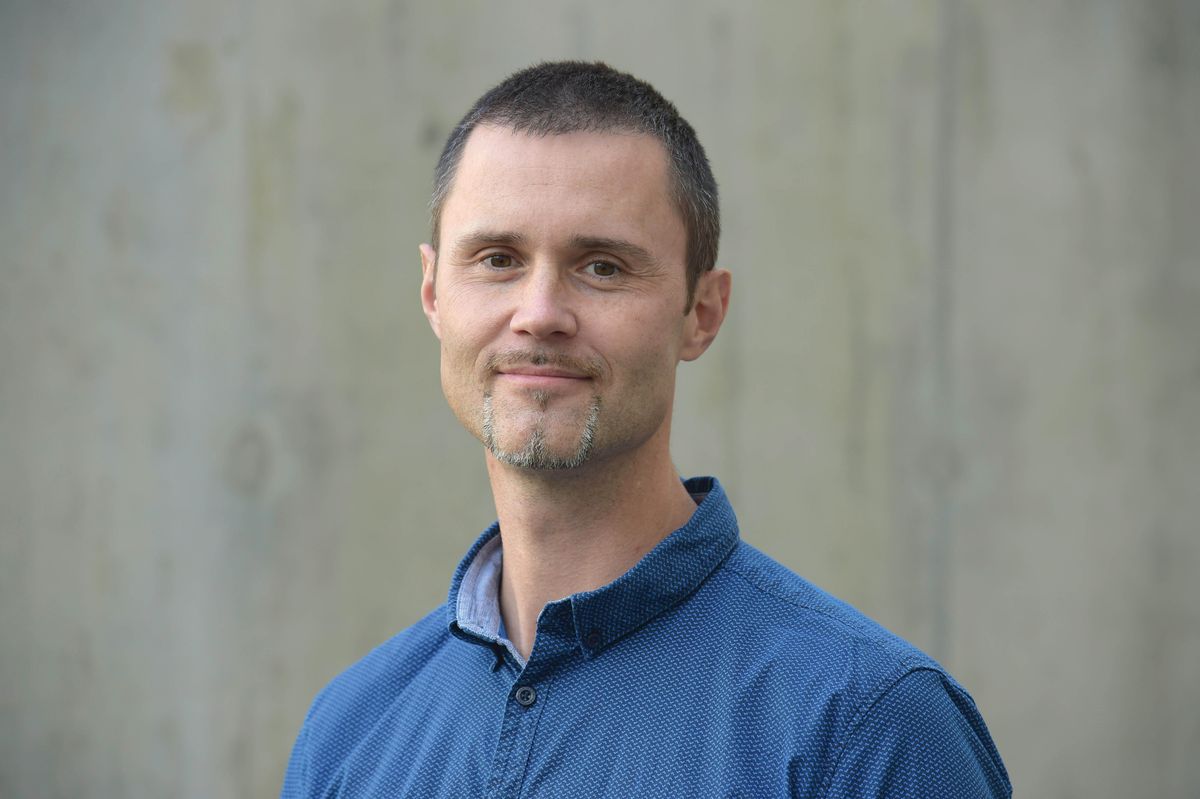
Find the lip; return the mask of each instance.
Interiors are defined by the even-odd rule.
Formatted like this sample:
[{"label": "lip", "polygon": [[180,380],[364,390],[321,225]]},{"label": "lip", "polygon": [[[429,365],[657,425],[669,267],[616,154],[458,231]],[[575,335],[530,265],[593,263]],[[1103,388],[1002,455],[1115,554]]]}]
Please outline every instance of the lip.
[{"label": "lip", "polygon": [[508,367],[501,369],[499,373],[504,376],[523,377],[537,377],[552,378],[575,379],[579,380],[588,379],[586,374],[549,366],[541,366],[527,365],[529,366]]},{"label": "lip", "polygon": [[504,368],[497,373],[497,378],[507,382],[529,388],[551,389],[556,388],[566,388],[577,385],[590,380],[589,376],[581,373],[550,366],[539,366],[528,365]]}]

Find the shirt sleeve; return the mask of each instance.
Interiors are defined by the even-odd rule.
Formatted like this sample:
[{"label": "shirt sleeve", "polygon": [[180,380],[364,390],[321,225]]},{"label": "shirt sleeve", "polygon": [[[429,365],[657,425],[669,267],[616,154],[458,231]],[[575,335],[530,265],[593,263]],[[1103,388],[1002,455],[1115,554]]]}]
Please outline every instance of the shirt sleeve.
[{"label": "shirt sleeve", "polygon": [[917,669],[901,677],[864,713],[850,734],[823,795],[829,799],[876,797],[890,799],[922,797],[926,799],[1006,799],[1012,795],[1010,780],[985,725],[970,696],[949,677],[933,669]]},{"label": "shirt sleeve", "polygon": [[307,775],[307,722],[301,730],[293,747],[285,775],[280,795],[282,799],[304,799],[309,795]]}]

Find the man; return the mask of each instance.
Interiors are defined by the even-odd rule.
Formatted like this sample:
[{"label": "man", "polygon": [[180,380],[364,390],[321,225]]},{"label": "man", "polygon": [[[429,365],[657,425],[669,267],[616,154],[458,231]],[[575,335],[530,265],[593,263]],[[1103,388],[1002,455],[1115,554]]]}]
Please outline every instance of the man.
[{"label": "man", "polygon": [[692,128],[649,85],[600,64],[556,63],[527,68],[483,96],[451,134],[436,171],[432,244],[421,245],[423,308],[440,343],[443,391],[460,422],[482,442],[499,520],[476,541],[455,573],[447,603],[337,677],[316,699],[296,743],[283,788],[284,797],[991,797],[1011,794],[1005,770],[971,698],[934,661],[739,540],[734,513],[714,478],[680,481],[670,460],[669,437],[677,363],[699,357],[717,336],[730,297],[730,274],[714,267],[719,227],[716,185]]}]

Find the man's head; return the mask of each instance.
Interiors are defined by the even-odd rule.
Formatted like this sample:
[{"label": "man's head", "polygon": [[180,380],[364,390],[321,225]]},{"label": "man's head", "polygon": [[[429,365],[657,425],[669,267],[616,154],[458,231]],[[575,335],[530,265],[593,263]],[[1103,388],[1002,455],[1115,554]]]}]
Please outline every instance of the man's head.
[{"label": "man's head", "polygon": [[671,193],[687,231],[687,289],[686,308],[690,308],[698,277],[715,266],[720,232],[718,190],[705,153],[691,125],[679,115],[675,107],[647,83],[601,63],[559,62],[538,64],[513,75],[482,96],[456,126],[446,142],[436,168],[432,203],[432,244],[439,248],[442,211],[469,136],[478,126],[487,125],[543,136],[585,131],[642,134],[659,141],[668,157]]},{"label": "man's head", "polygon": [[[678,200],[676,166],[661,138],[624,124],[593,124],[561,132],[545,130],[527,119],[523,128],[489,119],[456,129],[439,169],[445,188],[438,198],[436,246],[421,245],[424,278],[421,293],[424,310],[441,343],[443,391],[456,415],[485,445],[495,461],[524,469],[565,470],[624,456],[669,459],[668,444],[676,365],[702,355],[719,330],[729,297],[729,272],[710,267],[692,275],[692,234]],[[633,79],[593,65],[564,65],[569,74],[599,70],[627,86]],[[616,106],[612,87],[606,84],[605,106]],[[654,90],[637,83],[635,98]],[[587,105],[569,92],[567,104]]]}]

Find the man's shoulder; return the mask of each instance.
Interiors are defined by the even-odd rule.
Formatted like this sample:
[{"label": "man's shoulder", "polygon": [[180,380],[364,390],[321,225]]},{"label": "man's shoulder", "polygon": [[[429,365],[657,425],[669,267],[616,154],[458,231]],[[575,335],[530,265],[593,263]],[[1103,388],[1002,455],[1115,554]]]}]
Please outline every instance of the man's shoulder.
[{"label": "man's shoulder", "polygon": [[326,787],[334,783],[341,765],[396,706],[405,690],[443,644],[448,635],[447,612],[444,604],[377,647],[330,681],[317,695],[312,703],[291,755],[282,793],[283,797],[302,797],[324,795]]},{"label": "man's shoulder", "polygon": [[949,674],[931,657],[847,603],[831,595],[752,546],[741,541],[719,571],[713,589],[719,593],[713,611],[723,617],[718,625],[729,638],[728,647],[753,654],[746,666],[764,671],[764,681],[780,692],[799,691],[818,704],[832,702],[838,706],[838,720],[847,730],[863,711],[907,676],[923,671],[933,672],[958,689]]},{"label": "man's shoulder", "polygon": [[724,565],[727,578],[740,583],[739,589],[748,595],[748,604],[782,644],[792,643],[811,652],[815,646],[826,657],[839,655],[876,660],[880,669],[906,671],[916,668],[940,668],[931,658],[854,607],[823,590],[751,545],[740,542]]},{"label": "man's shoulder", "polygon": [[331,680],[316,697],[309,712],[306,727],[336,726],[341,731],[348,724],[359,726],[368,725],[386,710],[392,700],[430,660],[448,638],[447,609],[443,603],[412,625],[381,644]]},{"label": "man's shoulder", "polygon": [[[771,676],[759,678],[777,689],[804,696],[809,704],[825,707],[821,717],[835,730],[835,760],[841,760],[836,774],[885,773],[899,761],[919,771],[929,763],[903,754],[915,737],[927,739],[920,746],[934,746],[945,763],[953,763],[961,777],[990,787],[958,793],[955,782],[944,795],[1006,796],[1011,790],[1003,765],[972,697],[940,664],[912,644],[748,544],[741,542],[720,569],[721,605],[740,615],[730,627],[755,655],[754,667]],[[826,795],[865,795],[874,791],[852,789],[847,793],[829,790]]]}]

